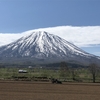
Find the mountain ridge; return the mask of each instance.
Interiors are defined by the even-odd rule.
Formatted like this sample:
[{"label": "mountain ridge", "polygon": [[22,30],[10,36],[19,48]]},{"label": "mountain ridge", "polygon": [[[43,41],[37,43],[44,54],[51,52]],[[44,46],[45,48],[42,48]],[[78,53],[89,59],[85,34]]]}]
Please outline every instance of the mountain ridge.
[{"label": "mountain ridge", "polygon": [[[55,62],[53,61],[57,62],[65,60],[65,61],[72,60],[73,60],[85,63],[86,61],[86,63],[95,61],[97,60],[93,60],[94,58],[98,60],[100,59],[100,58],[94,55],[88,53],[82,50],[71,43],[63,39],[58,36],[51,34],[47,33],[49,32],[41,31],[37,31],[33,32],[29,34],[24,34],[26,35],[17,40],[16,41],[4,46],[0,47],[0,58],[2,59],[7,58],[5,59],[9,58],[12,59],[16,58],[21,59],[27,59],[32,61],[33,58],[33,61],[38,62],[40,61],[41,62]],[[89,61],[86,60],[88,59]],[[37,61],[36,60],[37,58]]]}]

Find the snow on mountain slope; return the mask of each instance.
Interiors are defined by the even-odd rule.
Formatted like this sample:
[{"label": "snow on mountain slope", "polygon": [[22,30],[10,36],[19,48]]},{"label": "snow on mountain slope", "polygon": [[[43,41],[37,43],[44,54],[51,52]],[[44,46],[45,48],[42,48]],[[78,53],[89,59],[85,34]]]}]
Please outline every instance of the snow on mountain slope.
[{"label": "snow on mountain slope", "polygon": [[[1,47],[0,50],[0,57],[17,57],[19,58],[24,57],[39,58],[46,59],[46,58],[50,59],[53,58],[51,59],[57,58],[55,59],[60,59],[64,58],[65,60],[68,59],[72,60],[83,58],[81,59],[87,58],[91,59],[89,58],[95,57],[95,56],[85,52],[69,42],[55,35],[50,34],[44,31],[35,31],[37,32],[33,32],[29,34],[24,34],[26,35],[16,41],[12,43]],[[98,57],[97,58],[98,60]]]},{"label": "snow on mountain slope", "polygon": [[78,55],[79,54],[80,54],[84,55],[89,56],[89,54],[85,52],[84,52],[72,44],[61,38],[57,36],[50,34],[46,33],[48,32],[42,31],[37,31],[39,32],[34,32],[25,36],[21,38],[15,42],[12,43],[6,46],[4,49],[5,50],[12,49],[10,50],[14,51],[18,49],[18,53],[19,53],[23,52],[23,56],[30,56],[31,54],[31,48],[32,50],[35,45],[34,51],[38,53],[40,52],[41,53],[45,54],[47,57],[49,53],[50,53],[58,55],[58,52],[60,52],[64,54],[65,55],[67,55],[67,52],[71,52],[73,55],[74,53]]}]

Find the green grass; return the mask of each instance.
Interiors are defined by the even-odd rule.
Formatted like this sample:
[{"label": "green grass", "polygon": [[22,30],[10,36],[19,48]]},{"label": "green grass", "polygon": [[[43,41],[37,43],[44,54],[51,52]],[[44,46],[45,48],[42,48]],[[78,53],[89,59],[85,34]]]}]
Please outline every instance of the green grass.
[{"label": "green grass", "polygon": [[[74,71],[74,75],[75,73],[74,78],[77,80],[73,80],[72,72],[70,71],[66,72],[62,72],[59,70],[54,70],[38,68],[30,68],[32,69],[27,68],[23,68],[25,71],[26,69],[28,73],[18,73],[18,70],[20,69],[16,68],[0,68],[0,79],[6,79],[4,80],[9,79],[14,79],[14,77],[27,77],[27,79],[32,80],[33,80],[34,77],[45,77],[52,78],[56,78],[62,81],[73,81],[71,82],[75,81],[88,82],[92,82],[92,76],[88,69],[81,69],[83,68],[79,69],[75,69]],[[99,71],[96,77],[96,82],[100,82],[100,74]]]}]

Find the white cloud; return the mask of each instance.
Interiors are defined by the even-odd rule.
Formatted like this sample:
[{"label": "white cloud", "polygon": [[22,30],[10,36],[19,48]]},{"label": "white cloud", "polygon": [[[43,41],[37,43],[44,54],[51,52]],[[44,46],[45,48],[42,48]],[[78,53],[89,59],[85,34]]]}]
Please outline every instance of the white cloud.
[{"label": "white cloud", "polygon": [[[31,32],[36,31],[46,31],[52,34],[53,34],[57,35],[65,39],[70,42],[75,44],[76,45],[80,47],[84,47],[93,45],[100,44],[100,26],[79,26],[81,27],[75,26],[57,26],[59,27],[55,27],[43,28],[37,29],[24,32],[21,34],[0,34],[0,45],[1,45],[12,42],[13,41],[17,39],[23,35],[28,34]],[[2,36],[2,40],[1,38]]]},{"label": "white cloud", "polygon": [[2,34],[4,33],[0,33],[0,46],[8,44],[12,42],[21,37],[21,34],[15,34],[13,33],[14,34],[6,33]]}]

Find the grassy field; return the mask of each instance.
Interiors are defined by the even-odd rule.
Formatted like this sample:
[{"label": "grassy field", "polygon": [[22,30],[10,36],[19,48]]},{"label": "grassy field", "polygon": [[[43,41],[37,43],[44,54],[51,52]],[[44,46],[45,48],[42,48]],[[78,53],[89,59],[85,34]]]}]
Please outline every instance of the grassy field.
[{"label": "grassy field", "polygon": [[[19,68],[0,68],[0,80],[29,80],[33,81],[35,80],[34,77],[43,77],[52,78],[56,78],[62,81],[67,81],[74,82],[72,81],[87,82],[92,82],[92,75],[89,71],[89,70],[81,68],[80,69],[76,69],[74,73],[74,76],[76,80],[73,80],[72,72],[71,71],[69,72],[64,73],[59,70],[52,70],[37,68],[32,69],[26,68],[22,68],[26,70],[27,70],[28,73],[18,73]],[[99,71],[96,75],[96,82],[100,82],[100,73]],[[26,77],[26,79],[18,78],[16,77]]]},{"label": "grassy field", "polygon": [[68,83],[58,84],[52,84],[49,82],[41,82],[25,81],[0,81],[0,99],[3,100],[99,100],[100,98],[100,84],[98,83],[70,83],[66,82]]}]

